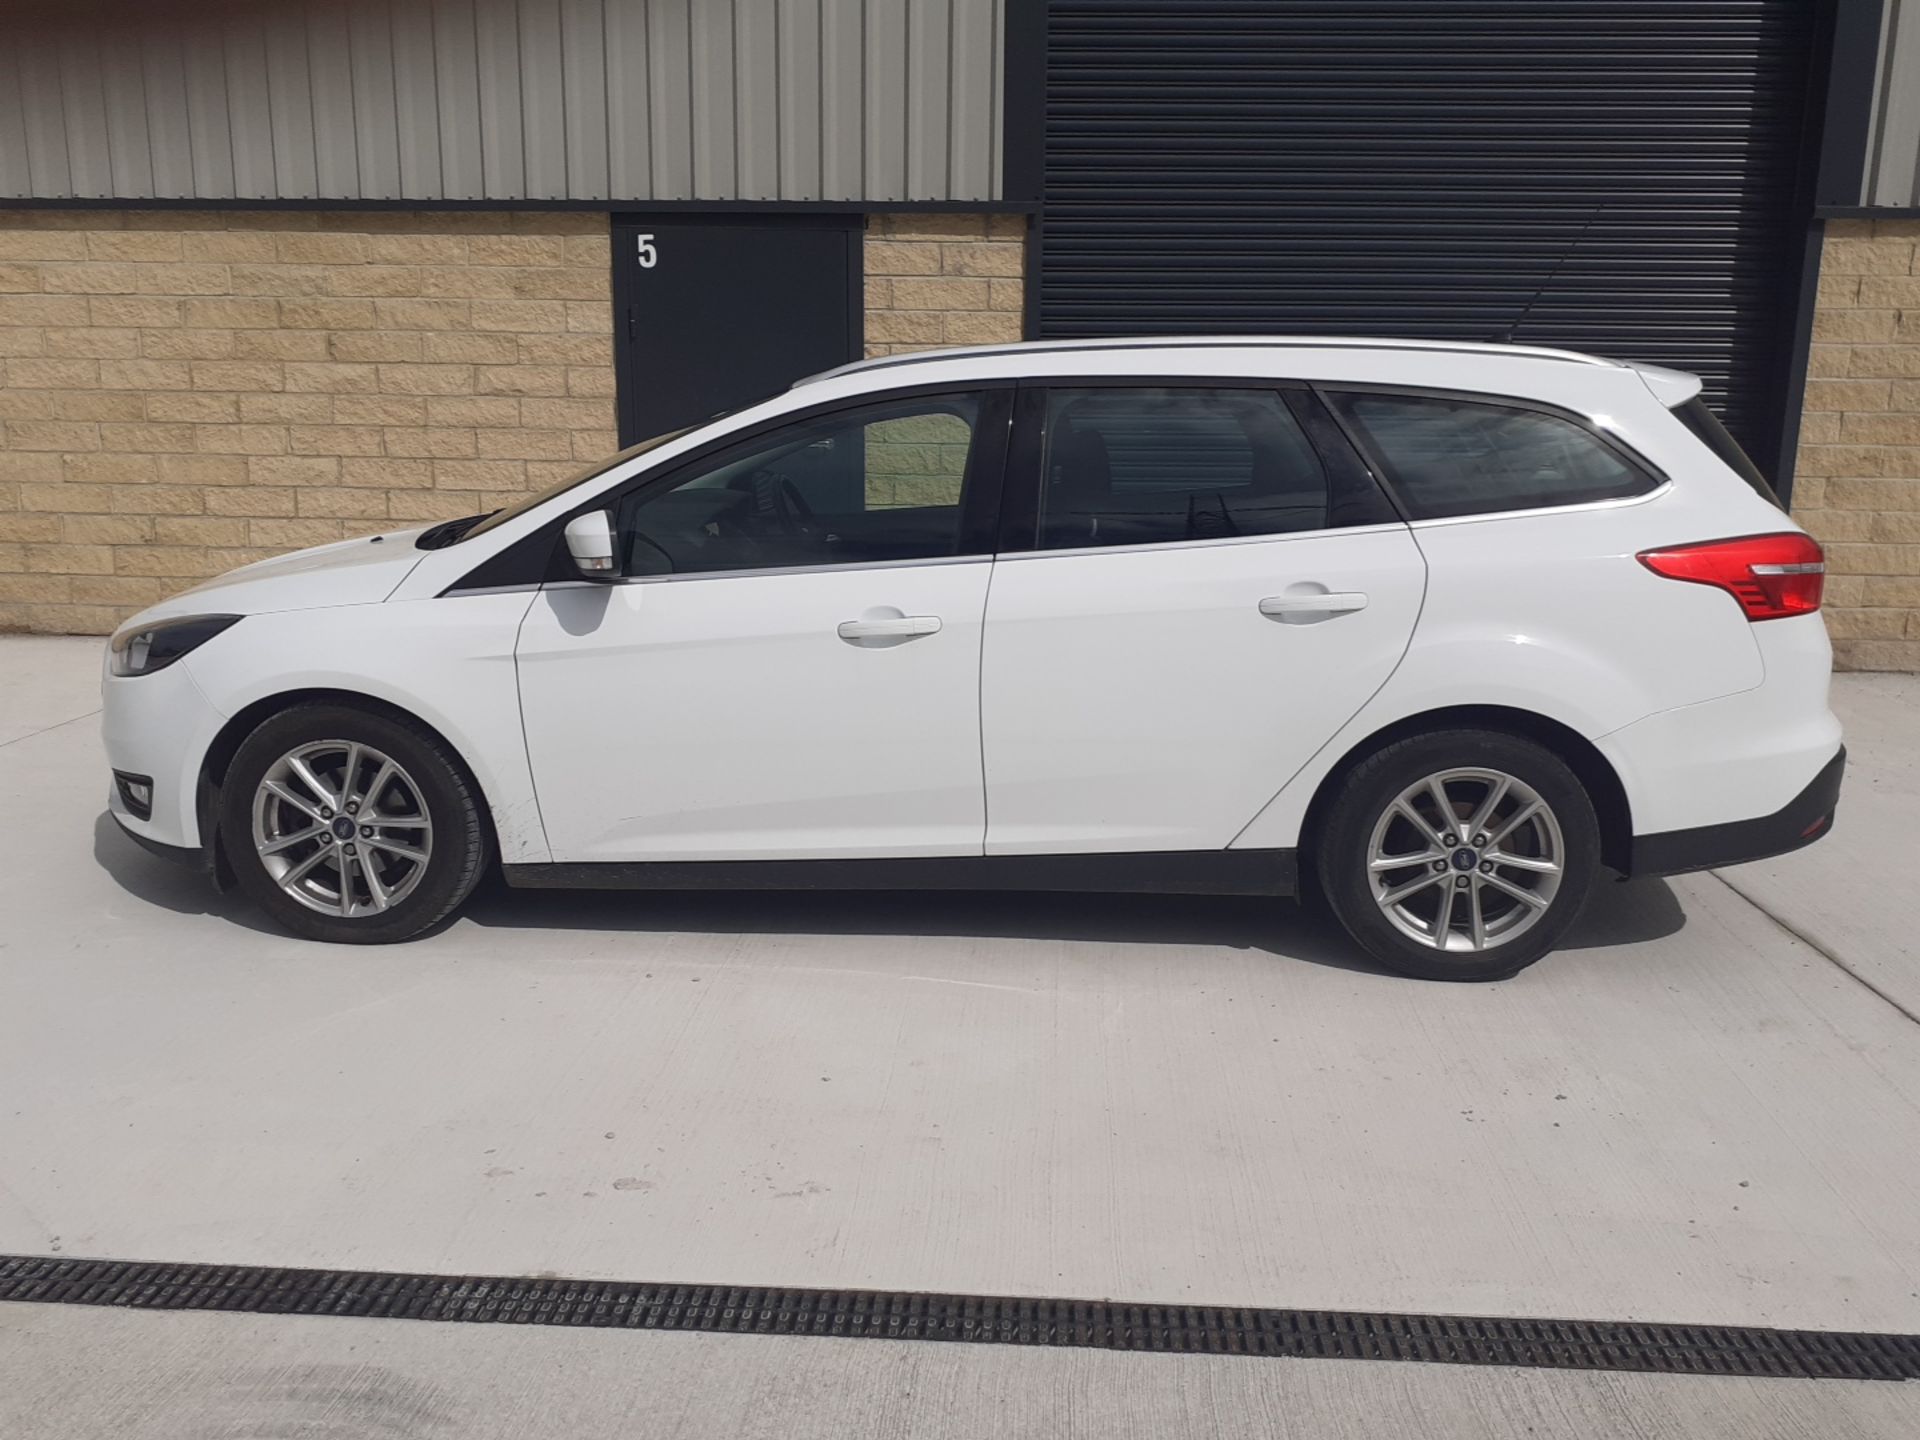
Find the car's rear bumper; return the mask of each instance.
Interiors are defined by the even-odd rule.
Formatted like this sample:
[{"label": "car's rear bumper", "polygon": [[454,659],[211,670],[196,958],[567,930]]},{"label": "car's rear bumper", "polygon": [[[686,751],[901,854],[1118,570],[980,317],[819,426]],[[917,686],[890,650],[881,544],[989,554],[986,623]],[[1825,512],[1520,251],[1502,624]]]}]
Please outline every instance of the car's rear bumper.
[{"label": "car's rear bumper", "polygon": [[1635,875],[1670,875],[1748,862],[1792,851],[1821,838],[1831,830],[1843,778],[1846,752],[1843,745],[1799,794],[1774,813],[1760,817],[1633,837],[1629,873]]}]

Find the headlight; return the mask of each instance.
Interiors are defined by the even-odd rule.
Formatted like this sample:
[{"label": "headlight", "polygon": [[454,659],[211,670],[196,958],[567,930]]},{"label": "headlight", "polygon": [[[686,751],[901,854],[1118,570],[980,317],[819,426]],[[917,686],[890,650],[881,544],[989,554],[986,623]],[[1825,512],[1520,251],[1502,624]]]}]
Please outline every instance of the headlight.
[{"label": "headlight", "polygon": [[113,675],[122,677],[145,675],[166,667],[236,623],[241,617],[237,615],[207,615],[169,619],[115,633],[110,643],[110,670]]}]

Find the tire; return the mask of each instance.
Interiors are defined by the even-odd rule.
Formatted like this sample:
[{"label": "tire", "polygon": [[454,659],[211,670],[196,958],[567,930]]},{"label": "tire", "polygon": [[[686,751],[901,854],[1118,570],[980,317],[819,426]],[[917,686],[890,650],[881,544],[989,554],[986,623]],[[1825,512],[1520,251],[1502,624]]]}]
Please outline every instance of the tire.
[{"label": "tire", "polygon": [[[374,944],[408,940],[438,924],[467,900],[491,853],[476,786],[443,742],[413,722],[336,702],[297,704],[263,721],[243,742],[228,769],[220,804],[221,841],[242,890],[281,927],[307,938],[335,943]],[[351,764],[359,797],[342,796],[341,783]],[[348,904],[340,905],[343,872]]]},{"label": "tire", "polygon": [[[1600,863],[1600,834],[1593,803],[1578,778],[1559,756],[1532,740],[1501,732],[1454,728],[1395,741],[1364,760],[1344,778],[1333,800],[1313,858],[1320,886],[1332,911],[1359,946],[1387,969],[1416,978],[1467,981],[1507,978],[1547,954],[1576,919],[1595,881]],[[1416,855],[1419,863],[1396,866],[1376,863]]]}]

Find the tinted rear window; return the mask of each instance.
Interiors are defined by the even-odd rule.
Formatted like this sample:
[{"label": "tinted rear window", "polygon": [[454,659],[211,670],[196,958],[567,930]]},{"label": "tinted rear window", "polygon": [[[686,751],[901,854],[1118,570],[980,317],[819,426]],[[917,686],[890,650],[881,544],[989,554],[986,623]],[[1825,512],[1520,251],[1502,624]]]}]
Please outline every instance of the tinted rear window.
[{"label": "tinted rear window", "polygon": [[1672,413],[1725,464],[1739,475],[1760,495],[1775,505],[1779,504],[1776,493],[1766,478],[1720,421],[1699,397],[1672,408]]},{"label": "tinted rear window", "polygon": [[1274,534],[1390,522],[1397,518],[1371,480],[1348,463],[1331,474],[1281,391],[1186,388],[1061,388],[1048,389],[1040,531],[1042,548],[1102,547]]},{"label": "tinted rear window", "polygon": [[1658,479],[1591,431],[1572,420],[1537,410],[1443,397],[1367,392],[1336,392],[1331,398],[1370,444],[1413,519],[1425,519],[1586,503],[1645,494],[1657,486]]}]

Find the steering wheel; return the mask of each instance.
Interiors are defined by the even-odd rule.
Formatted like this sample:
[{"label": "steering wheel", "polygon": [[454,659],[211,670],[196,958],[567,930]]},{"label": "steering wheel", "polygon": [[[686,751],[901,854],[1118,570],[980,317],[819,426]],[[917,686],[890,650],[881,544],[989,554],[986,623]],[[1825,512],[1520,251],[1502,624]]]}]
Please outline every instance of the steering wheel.
[{"label": "steering wheel", "polygon": [[740,538],[790,537],[812,535],[814,514],[803,495],[790,478],[779,471],[757,471],[750,477],[747,489],[738,492],[738,501],[715,519],[724,531]]}]

